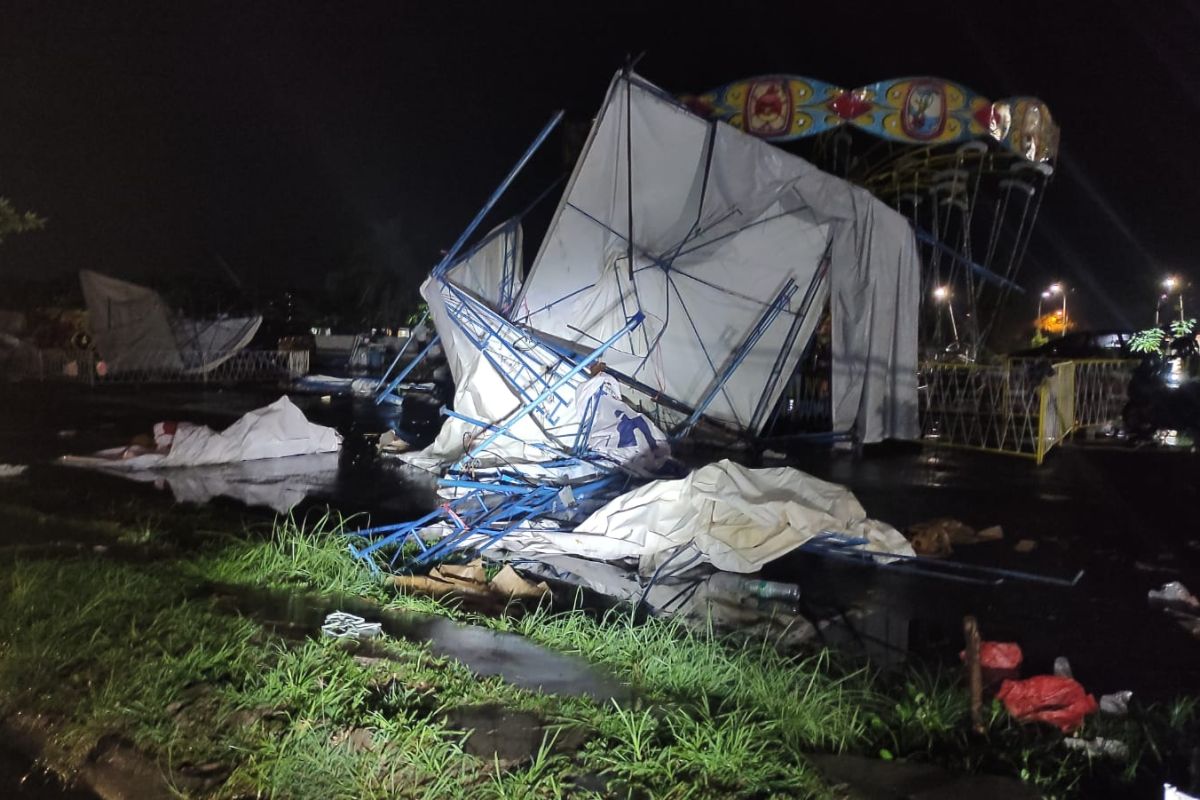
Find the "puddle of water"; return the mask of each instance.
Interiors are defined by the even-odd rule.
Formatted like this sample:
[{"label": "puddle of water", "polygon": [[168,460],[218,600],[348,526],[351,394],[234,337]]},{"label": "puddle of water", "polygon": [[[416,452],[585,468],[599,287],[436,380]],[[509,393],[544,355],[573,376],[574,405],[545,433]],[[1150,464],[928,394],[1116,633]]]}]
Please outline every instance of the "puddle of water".
[{"label": "puddle of water", "polygon": [[9,798],[13,800],[98,800],[96,795],[83,789],[65,786],[55,777],[39,769],[26,756],[0,747],[0,797]]},{"label": "puddle of water", "polygon": [[458,660],[480,677],[498,676],[520,688],[565,696],[588,696],[600,703],[627,701],[633,696],[629,688],[580,659],[543,648],[522,636],[460,623],[436,615],[385,611],[372,603],[354,598],[326,598],[221,588],[216,591],[222,606],[260,621],[284,635],[299,636],[317,636],[326,616],[334,611],[345,611],[382,624],[383,631],[394,638],[429,644],[433,654]]}]

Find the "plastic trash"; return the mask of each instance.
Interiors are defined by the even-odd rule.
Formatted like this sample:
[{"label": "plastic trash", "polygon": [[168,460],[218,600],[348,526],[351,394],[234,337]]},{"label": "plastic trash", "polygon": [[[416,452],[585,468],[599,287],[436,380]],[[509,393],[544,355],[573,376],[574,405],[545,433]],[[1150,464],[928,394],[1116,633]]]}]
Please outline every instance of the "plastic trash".
[{"label": "plastic trash", "polygon": [[715,572],[709,579],[710,586],[719,591],[732,595],[747,595],[763,599],[775,599],[796,602],[801,597],[800,587],[794,584],[752,578],[728,572]]},{"label": "plastic trash", "polygon": [[321,629],[322,633],[333,638],[354,638],[359,639],[376,637],[382,633],[381,624],[376,622],[367,622],[364,618],[345,612],[338,611],[328,615]]},{"label": "plastic trash", "polygon": [[1094,758],[1103,756],[1121,761],[1127,760],[1129,753],[1128,746],[1120,740],[1097,737],[1089,740],[1076,737],[1064,738],[1064,744],[1068,749],[1086,752],[1089,757]]},{"label": "plastic trash", "polygon": [[1053,666],[1053,674],[1058,677],[1073,678],[1073,674],[1069,660],[1064,656],[1060,656],[1055,658]]},{"label": "plastic trash", "polygon": [[1041,675],[1022,680],[1007,680],[1003,682],[997,696],[1004,704],[1007,711],[1016,719],[1023,722],[1029,721],[1044,722],[1057,726],[1064,732],[1069,732],[1078,728],[1088,714],[1094,713],[1098,708],[1096,700],[1074,679],[1051,675]]},{"label": "plastic trash", "polygon": [[[1011,642],[1004,642],[982,641],[980,645],[980,664],[983,669],[1005,671],[1012,671],[1018,669],[1023,661],[1023,654],[1019,645]],[[961,651],[959,657],[965,661],[965,651]]]},{"label": "plastic trash", "polygon": [[1180,581],[1172,581],[1155,590],[1151,590],[1148,594],[1148,599],[1152,605],[1190,611],[1194,613],[1200,613],[1200,602]]},{"label": "plastic trash", "polygon": [[1102,695],[1099,700],[1099,709],[1101,713],[1118,716],[1125,716],[1128,712],[1128,705],[1134,694],[1130,689],[1109,694]]}]

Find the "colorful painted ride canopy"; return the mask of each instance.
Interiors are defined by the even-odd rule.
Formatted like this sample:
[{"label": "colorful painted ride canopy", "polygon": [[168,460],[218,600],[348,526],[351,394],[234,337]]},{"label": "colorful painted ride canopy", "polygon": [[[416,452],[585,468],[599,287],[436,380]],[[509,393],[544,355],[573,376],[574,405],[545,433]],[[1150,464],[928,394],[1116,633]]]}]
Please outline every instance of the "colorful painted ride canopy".
[{"label": "colorful painted ride canopy", "polygon": [[806,137],[848,124],[889,140],[914,144],[942,144],[989,137],[1029,161],[1042,162],[1056,158],[1060,133],[1045,103],[1033,97],[1019,97],[990,101],[961,85],[936,77],[910,77],[878,82],[850,91],[819,80],[795,76],[778,75],[757,77],[735,82],[697,96],[685,96],[684,101],[700,115],[721,119],[749,133],[773,141],[787,141]]}]

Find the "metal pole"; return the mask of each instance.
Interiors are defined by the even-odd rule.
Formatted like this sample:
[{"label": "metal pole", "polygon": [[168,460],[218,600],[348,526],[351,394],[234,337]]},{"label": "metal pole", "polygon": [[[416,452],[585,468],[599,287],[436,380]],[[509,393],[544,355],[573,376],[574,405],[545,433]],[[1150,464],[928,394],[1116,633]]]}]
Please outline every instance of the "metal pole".
[{"label": "metal pole", "polygon": [[560,110],[555,113],[502,182],[493,192],[485,204],[434,269],[433,274],[438,275],[445,270],[465,243],[528,161],[562,119],[564,112]]},{"label": "metal pole", "polygon": [[429,316],[428,307],[419,320],[415,325],[410,327],[410,335],[385,372],[379,381],[380,385],[384,384],[388,379],[392,371],[397,365],[414,339],[413,333],[424,325]]},{"label": "metal pole", "polygon": [[421,352],[407,365],[402,369],[388,385],[377,393],[374,399],[374,404],[378,405],[382,403],[384,397],[394,390],[426,356],[432,349],[436,345],[440,342],[440,337],[435,335]]},{"label": "metal pole", "polygon": [[1062,332],[1064,336],[1067,331],[1067,293],[1065,287],[1062,290],[1063,301],[1062,302]]},{"label": "metal pole", "polygon": [[1183,294],[1181,289],[1179,296],[1179,303],[1180,323],[1184,322],[1184,301]]},{"label": "metal pole", "polygon": [[957,329],[956,321],[953,309],[952,301],[947,297],[947,306],[952,327],[952,331],[954,336],[955,342],[959,344],[959,335]]},{"label": "metal pole", "polygon": [[475,458],[501,436],[506,434],[515,423],[529,414],[561,387],[599,358],[604,352],[624,336],[640,325],[644,318],[644,314],[638,310],[621,329],[581,360],[571,369],[555,381],[532,401],[524,406],[515,414],[503,423],[498,423],[496,428],[488,438],[470,449],[455,466],[460,467],[464,462]]},{"label": "metal pole", "polygon": [[1041,322],[1043,313],[1043,297],[1039,297],[1037,315],[1035,321],[1035,330],[1038,335],[1040,335],[1042,330]]}]

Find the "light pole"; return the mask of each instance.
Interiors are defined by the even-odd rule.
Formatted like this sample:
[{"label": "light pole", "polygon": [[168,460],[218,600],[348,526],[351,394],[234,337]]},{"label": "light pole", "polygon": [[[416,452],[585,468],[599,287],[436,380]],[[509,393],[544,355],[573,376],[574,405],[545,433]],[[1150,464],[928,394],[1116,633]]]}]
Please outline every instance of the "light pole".
[{"label": "light pole", "polygon": [[1060,282],[1055,282],[1050,285],[1044,296],[1057,295],[1062,295],[1061,319],[1062,329],[1061,333],[1065,335],[1067,328],[1067,299],[1065,289]]},{"label": "light pole", "polygon": [[1043,291],[1040,296],[1038,302],[1038,307],[1037,316],[1035,322],[1036,333],[1040,336],[1042,333],[1043,328],[1041,322],[1043,315],[1043,302],[1051,297],[1051,293],[1048,291]]},{"label": "light pole", "polygon": [[948,309],[954,337],[955,343],[959,343],[959,337],[955,318],[948,288],[945,286],[937,286],[932,293],[937,302],[944,302]]},{"label": "light pole", "polygon": [[[1163,280],[1162,285],[1166,292],[1162,299],[1168,298],[1169,294],[1179,288],[1179,293],[1178,297],[1179,303],[1180,322],[1184,321],[1184,316],[1183,295],[1181,282],[1176,276],[1169,276]],[[1156,327],[1158,323],[1156,310]]]}]

